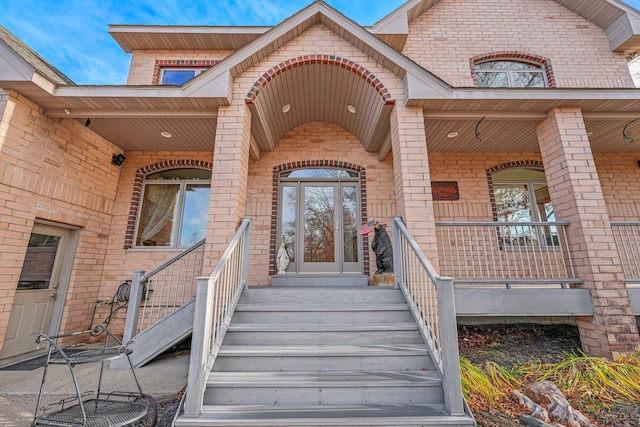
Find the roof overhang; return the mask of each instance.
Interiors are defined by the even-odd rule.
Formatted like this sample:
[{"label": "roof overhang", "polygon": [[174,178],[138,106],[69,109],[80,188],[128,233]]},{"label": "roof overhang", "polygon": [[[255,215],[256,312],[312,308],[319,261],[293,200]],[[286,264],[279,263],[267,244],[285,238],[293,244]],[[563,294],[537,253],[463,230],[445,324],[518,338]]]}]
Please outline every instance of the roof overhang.
[{"label": "roof overhang", "polygon": [[109,25],[109,33],[126,53],[131,53],[136,50],[237,50],[254,41],[273,27],[263,26],[226,27],[202,26],[171,26]]}]

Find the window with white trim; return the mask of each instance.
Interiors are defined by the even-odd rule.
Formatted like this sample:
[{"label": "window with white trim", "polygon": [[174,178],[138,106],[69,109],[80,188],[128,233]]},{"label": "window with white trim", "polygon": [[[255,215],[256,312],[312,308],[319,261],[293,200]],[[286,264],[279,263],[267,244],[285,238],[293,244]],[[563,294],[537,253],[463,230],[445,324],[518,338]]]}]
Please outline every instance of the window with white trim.
[{"label": "window with white trim", "polygon": [[543,65],[531,62],[519,61],[501,59],[475,63],[475,68],[474,70],[478,87],[501,88],[541,88],[548,87],[548,83],[545,69]]},{"label": "window with white trim", "polygon": [[164,67],[161,70],[160,82],[164,85],[181,85],[191,79],[199,75],[208,69],[207,67],[194,68],[190,68],[178,67],[176,68]]},{"label": "window with white trim", "polygon": [[539,234],[532,228],[524,226],[530,222],[552,222],[556,220],[544,171],[525,168],[510,168],[492,173],[492,179],[496,218],[498,222],[523,223],[523,228],[512,224],[502,230],[504,242],[512,246],[520,246],[537,245],[541,242],[548,245],[557,245],[557,226],[545,226]]},{"label": "window with white trim", "polygon": [[141,247],[183,248],[191,246],[204,238],[206,234],[207,219],[210,191],[211,171],[199,169],[173,169],[153,173],[146,176],[143,183],[142,196],[142,205],[139,211],[135,236],[135,247]]}]

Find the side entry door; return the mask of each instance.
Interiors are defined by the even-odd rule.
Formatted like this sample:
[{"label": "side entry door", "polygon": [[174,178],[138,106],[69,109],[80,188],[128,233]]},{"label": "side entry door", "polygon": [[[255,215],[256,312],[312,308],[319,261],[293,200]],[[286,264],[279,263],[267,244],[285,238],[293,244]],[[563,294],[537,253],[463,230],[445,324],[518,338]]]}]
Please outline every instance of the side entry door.
[{"label": "side entry door", "polygon": [[32,352],[38,349],[34,339],[40,334],[50,334],[51,323],[54,310],[62,310],[62,301],[58,301],[64,263],[70,258],[66,256],[73,231],[68,229],[39,224],[35,224],[30,237],[10,316],[2,350],[0,350],[0,360]]}]

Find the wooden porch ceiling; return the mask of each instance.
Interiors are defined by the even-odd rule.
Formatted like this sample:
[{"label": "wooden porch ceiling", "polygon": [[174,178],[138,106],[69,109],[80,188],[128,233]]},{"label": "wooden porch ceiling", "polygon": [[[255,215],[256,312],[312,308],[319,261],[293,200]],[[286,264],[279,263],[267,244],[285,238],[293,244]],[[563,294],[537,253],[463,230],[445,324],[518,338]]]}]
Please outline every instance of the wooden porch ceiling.
[{"label": "wooden porch ceiling", "polygon": [[[536,131],[536,120],[517,120],[486,118],[478,125],[479,140],[476,136],[476,127],[481,117],[474,120],[465,119],[457,120],[439,120],[425,119],[428,150],[436,152],[540,152]],[[627,127],[627,133],[636,141],[630,144],[628,140],[624,141],[622,132],[625,127],[632,119],[585,119],[585,125],[593,152],[640,152],[640,121],[632,123]],[[447,137],[453,132],[457,133],[457,137]]]},{"label": "wooden porch ceiling", "polygon": [[[385,103],[371,84],[353,72],[334,65],[318,64],[311,64],[294,68],[279,75],[264,87],[250,106],[252,110],[252,133],[261,151],[270,151],[274,149],[277,142],[289,131],[302,124],[309,122],[328,122],[337,124],[355,135],[367,151],[378,151],[389,130],[389,116],[392,106]],[[289,111],[284,112],[282,108],[288,105]],[[355,111],[350,111],[349,106],[355,107]]]}]

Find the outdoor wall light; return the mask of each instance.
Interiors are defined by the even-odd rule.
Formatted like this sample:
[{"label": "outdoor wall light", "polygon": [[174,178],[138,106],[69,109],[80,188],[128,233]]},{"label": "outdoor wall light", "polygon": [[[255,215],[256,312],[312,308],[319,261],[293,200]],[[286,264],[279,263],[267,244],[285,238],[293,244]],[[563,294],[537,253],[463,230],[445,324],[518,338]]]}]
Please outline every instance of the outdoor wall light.
[{"label": "outdoor wall light", "polygon": [[458,136],[460,134],[457,132],[451,132],[447,134],[447,137],[450,138],[454,138]]},{"label": "outdoor wall light", "polygon": [[164,131],[160,133],[161,136],[167,138],[171,138],[172,136],[172,134],[170,132]]},{"label": "outdoor wall light", "polygon": [[64,112],[66,115],[70,115],[71,114],[71,110],[67,108],[66,109],[65,107]]},{"label": "outdoor wall light", "polygon": [[114,154],[112,157],[112,164],[116,165],[117,166],[121,166],[126,159],[126,156],[122,154]]},{"label": "outdoor wall light", "polygon": [[347,104],[347,109],[350,113],[355,114],[357,110],[356,110],[355,106],[354,106],[350,104],[348,106]]},{"label": "outdoor wall light", "polygon": [[291,109],[291,105],[289,104],[287,104],[282,107],[282,113],[288,113]]},{"label": "outdoor wall light", "polygon": [[85,127],[89,127],[91,123],[91,119],[89,118],[87,118],[84,124]]}]

